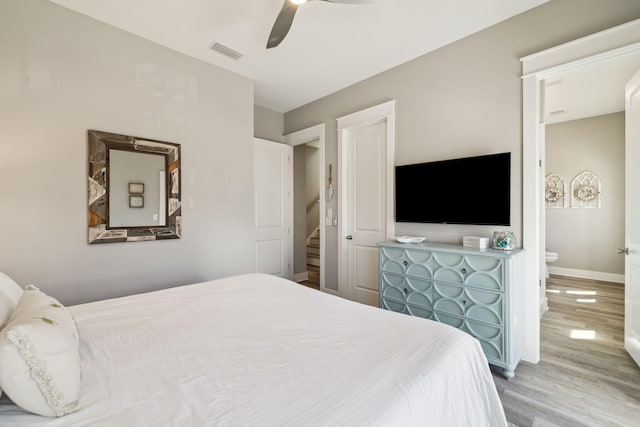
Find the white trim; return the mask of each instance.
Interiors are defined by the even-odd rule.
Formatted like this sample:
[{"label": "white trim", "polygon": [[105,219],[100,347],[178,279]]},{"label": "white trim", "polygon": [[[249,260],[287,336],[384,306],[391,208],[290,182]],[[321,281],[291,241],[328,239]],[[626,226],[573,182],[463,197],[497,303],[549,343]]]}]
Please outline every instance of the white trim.
[{"label": "white trim", "polygon": [[[395,152],[395,99],[384,103],[337,118],[338,148],[338,177],[346,177],[348,155],[346,151],[347,147],[346,141],[350,132],[356,129],[383,122],[386,124],[387,131],[386,174],[386,236],[388,240],[395,234],[394,229],[395,225],[394,218],[394,174]],[[338,228],[338,295],[346,298],[348,293],[347,285],[348,281],[347,276],[348,272],[346,267],[348,254],[346,236],[347,201],[346,180],[340,179],[339,187],[338,210],[339,215]]]},{"label": "white trim", "polygon": [[[325,184],[325,124],[319,124],[314,126],[291,133],[284,136],[284,142],[292,147],[314,141],[318,141],[319,157],[319,183],[320,205],[319,209],[320,213],[319,229],[320,233],[320,264],[319,268],[320,280],[320,291],[335,294],[338,292],[326,288],[326,276],[325,272],[326,260],[326,255],[325,251],[326,243],[326,228],[324,219],[326,209]],[[294,233],[291,233],[291,244],[293,252],[293,237]],[[293,184],[293,168],[291,174],[291,181]],[[293,204],[292,206],[292,218],[293,216]]]},{"label": "white trim", "polygon": [[586,58],[613,51],[619,48],[627,46],[631,46],[638,42],[638,31],[640,31],[640,19],[636,19],[627,23],[598,32],[521,58],[523,66],[523,75],[526,75],[547,70],[559,65],[577,62]]},{"label": "white trim", "polygon": [[620,274],[603,272],[584,270],[560,267],[548,266],[549,273],[555,275],[580,278],[625,284],[625,274]]},{"label": "white trim", "polygon": [[585,66],[622,56],[634,54],[640,52],[640,42],[633,44],[584,58],[568,63],[561,64],[550,68],[522,75],[526,78],[529,76],[534,75],[541,79],[544,79],[555,75],[562,74],[578,69]]},{"label": "white trim", "polygon": [[343,116],[337,119],[337,130],[340,131],[347,128],[357,128],[366,126],[380,122],[384,120],[389,116],[395,114],[395,100],[391,100],[378,105]]},{"label": "white trim", "polygon": [[539,314],[541,319],[548,309],[548,297],[547,299],[546,297],[542,299],[540,303],[540,310]]},{"label": "white trim", "polygon": [[540,214],[542,201],[540,173],[544,173],[544,168],[539,166],[545,161],[540,157],[541,147],[545,140],[540,136],[539,125],[543,123],[541,108],[542,88],[543,80],[576,68],[624,55],[640,50],[640,18],[628,23],[563,44],[522,58],[523,84],[523,246],[526,250],[525,259],[525,269],[527,273],[525,295],[528,301],[538,301],[538,303],[527,305],[525,316],[526,344],[524,359],[530,362],[537,363],[540,357],[540,345],[539,322],[540,308],[545,304],[541,295],[541,264],[545,248],[540,239],[541,233]]},{"label": "white trim", "polygon": [[294,281],[299,283],[300,282],[305,281],[309,279],[308,272],[309,271],[307,271],[303,272],[294,274],[294,278],[293,279]]}]

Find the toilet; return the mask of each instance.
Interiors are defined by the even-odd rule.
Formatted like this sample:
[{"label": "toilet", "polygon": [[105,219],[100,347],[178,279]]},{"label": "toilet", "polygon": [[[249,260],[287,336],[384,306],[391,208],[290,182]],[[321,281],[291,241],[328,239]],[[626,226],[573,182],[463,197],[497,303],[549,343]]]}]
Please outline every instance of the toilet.
[{"label": "toilet", "polygon": [[548,265],[550,263],[556,262],[558,259],[558,253],[554,252],[546,251],[545,254],[545,266],[546,278],[550,277],[549,276]]}]

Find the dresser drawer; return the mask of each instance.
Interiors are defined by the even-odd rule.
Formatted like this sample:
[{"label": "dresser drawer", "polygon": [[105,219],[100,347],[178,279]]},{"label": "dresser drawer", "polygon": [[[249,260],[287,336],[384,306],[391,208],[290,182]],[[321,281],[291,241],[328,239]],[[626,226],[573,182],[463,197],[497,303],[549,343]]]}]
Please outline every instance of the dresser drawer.
[{"label": "dresser drawer", "polygon": [[504,291],[504,274],[505,268],[503,259],[481,256],[456,254],[452,253],[438,253],[433,256],[434,263],[433,268],[433,276],[434,280],[477,287],[479,288],[496,290],[500,291]]},{"label": "dresser drawer", "polygon": [[490,362],[503,362],[505,359],[505,342],[504,329],[498,326],[493,326],[484,324],[449,314],[434,310],[433,315],[433,320],[450,325],[466,332],[478,339],[485,354]]},{"label": "dresser drawer", "polygon": [[380,247],[380,267],[381,271],[399,274],[404,274],[427,279],[432,277],[432,252],[428,251],[407,249],[392,247]]},{"label": "dresser drawer", "polygon": [[408,314],[407,307],[405,303],[397,301],[394,299],[382,297],[381,300],[381,308],[395,312]]},{"label": "dresser drawer", "polygon": [[433,284],[431,281],[383,272],[381,275],[381,297],[390,298],[399,301],[405,301],[416,306],[432,307]]},{"label": "dresser drawer", "polygon": [[434,309],[440,312],[447,313],[473,320],[499,326],[504,325],[504,294],[499,292],[490,291],[474,288],[435,282],[433,289],[433,305]]}]

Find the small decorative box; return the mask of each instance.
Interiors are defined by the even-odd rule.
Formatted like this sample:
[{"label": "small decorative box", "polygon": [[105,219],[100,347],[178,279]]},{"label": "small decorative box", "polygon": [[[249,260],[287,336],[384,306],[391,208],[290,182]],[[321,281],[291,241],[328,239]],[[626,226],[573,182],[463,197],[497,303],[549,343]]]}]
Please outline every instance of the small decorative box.
[{"label": "small decorative box", "polygon": [[467,247],[476,248],[481,248],[479,249],[488,248],[489,246],[489,238],[484,237],[470,236],[464,236],[463,239],[463,246]]}]

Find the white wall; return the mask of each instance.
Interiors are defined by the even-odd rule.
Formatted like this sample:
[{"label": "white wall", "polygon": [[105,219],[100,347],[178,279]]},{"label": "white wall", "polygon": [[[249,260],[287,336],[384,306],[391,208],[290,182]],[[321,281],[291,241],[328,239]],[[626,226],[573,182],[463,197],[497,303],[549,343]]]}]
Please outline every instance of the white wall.
[{"label": "white wall", "polygon": [[624,112],[607,115],[555,124],[546,126],[546,173],[556,173],[564,178],[569,192],[571,180],[578,174],[586,170],[596,174],[602,181],[601,208],[595,209],[572,209],[568,203],[564,209],[546,208],[546,249],[559,253],[559,260],[549,266],[603,273],[624,274],[624,257],[616,253],[616,248],[624,247],[624,169],[625,125]]},{"label": "white wall", "polygon": [[[337,155],[336,118],[392,99],[396,100],[396,165],[511,151],[512,155],[511,229],[522,243],[522,91],[520,58],[525,56],[640,17],[640,2],[632,0],[553,0],[548,3],[430,53],[285,114],[285,135],[320,123],[326,123],[325,165],[336,165]],[[396,234],[422,235],[433,241],[460,242],[464,234],[490,236],[497,227],[409,224],[397,223]],[[326,227],[326,287],[337,290],[337,227]],[[337,211],[338,194],[325,206]],[[341,177],[336,175],[333,182],[338,184]],[[428,198],[428,186],[423,192]]]},{"label": "white wall", "polygon": [[[253,248],[253,177],[252,173],[253,91],[252,81],[177,53],[43,0],[3,0],[0,4],[0,220],[3,228],[0,250],[0,269],[22,284],[34,284],[69,304],[177,285],[255,270]],[[119,244],[87,245],[87,133],[88,128],[182,144],[183,238],[178,240]]]}]

